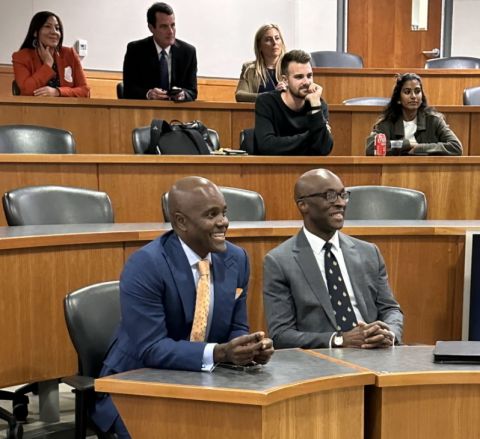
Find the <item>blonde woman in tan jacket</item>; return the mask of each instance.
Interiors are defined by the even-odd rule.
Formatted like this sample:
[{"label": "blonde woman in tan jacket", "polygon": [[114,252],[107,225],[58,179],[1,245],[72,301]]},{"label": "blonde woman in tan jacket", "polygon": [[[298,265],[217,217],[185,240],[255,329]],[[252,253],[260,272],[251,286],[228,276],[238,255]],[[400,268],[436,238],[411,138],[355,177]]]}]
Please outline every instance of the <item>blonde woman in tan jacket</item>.
[{"label": "blonde woman in tan jacket", "polygon": [[268,91],[277,90],[285,90],[286,84],[281,80],[280,63],[281,59],[286,51],[282,34],[278,25],[272,24],[265,24],[259,28],[255,35],[254,48],[256,59],[254,61],[243,64],[241,73],[235,96],[237,102],[254,102],[258,94]]}]

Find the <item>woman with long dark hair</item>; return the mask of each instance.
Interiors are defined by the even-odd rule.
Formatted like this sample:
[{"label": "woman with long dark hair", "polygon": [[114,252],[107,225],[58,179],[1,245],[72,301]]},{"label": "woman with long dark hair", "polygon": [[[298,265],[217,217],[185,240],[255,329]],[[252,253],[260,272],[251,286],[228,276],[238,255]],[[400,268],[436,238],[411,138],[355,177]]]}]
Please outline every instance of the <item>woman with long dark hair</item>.
[{"label": "woman with long dark hair", "polygon": [[[414,73],[405,73],[397,77],[395,86],[390,101],[374,126],[372,132],[366,140],[366,155],[374,155],[375,144],[375,134],[385,133],[387,141],[387,155],[403,154],[416,155],[462,155],[462,145],[458,138],[445,122],[444,116],[433,108],[428,106],[420,76]],[[393,149],[389,146],[392,140],[402,140],[401,148]]]},{"label": "woman with long dark hair", "polygon": [[89,90],[78,55],[72,48],[63,47],[63,26],[59,17],[52,12],[42,11],[35,14],[32,19],[25,39],[19,50],[12,55],[12,60],[16,82],[22,95],[35,96],[89,97]]}]

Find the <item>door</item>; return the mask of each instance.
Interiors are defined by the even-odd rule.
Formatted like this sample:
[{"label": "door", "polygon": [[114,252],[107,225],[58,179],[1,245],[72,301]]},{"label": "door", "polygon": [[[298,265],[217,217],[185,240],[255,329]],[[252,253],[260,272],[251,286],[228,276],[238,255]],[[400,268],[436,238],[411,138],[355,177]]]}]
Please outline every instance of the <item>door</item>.
[{"label": "door", "polygon": [[358,54],[363,57],[365,67],[374,68],[423,68],[427,58],[422,51],[431,51],[436,48],[440,48],[441,36],[441,16],[442,0],[429,0],[428,15],[428,30],[423,31],[411,31],[412,4],[411,0],[348,0],[347,45],[347,51]]}]

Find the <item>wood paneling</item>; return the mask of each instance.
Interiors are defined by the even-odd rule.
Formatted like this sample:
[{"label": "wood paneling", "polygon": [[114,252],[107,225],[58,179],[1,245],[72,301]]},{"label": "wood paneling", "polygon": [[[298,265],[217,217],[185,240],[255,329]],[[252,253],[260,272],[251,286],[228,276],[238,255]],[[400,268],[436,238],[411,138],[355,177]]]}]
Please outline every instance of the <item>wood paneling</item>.
[{"label": "wood paneling", "polygon": [[348,389],[337,389],[289,399],[265,407],[235,404],[165,398],[149,398],[140,396],[114,395],[114,401],[133,438],[155,438],[187,439],[198,436],[213,439],[223,439],[227,437],[233,439],[266,439],[270,438],[285,439],[323,438],[340,439],[363,438],[363,387]]},{"label": "wood paneling", "polygon": [[[210,78],[201,77],[197,78],[198,96],[199,100],[214,102],[235,102],[235,92],[238,80],[225,78]],[[87,82],[90,87],[90,92],[91,98],[110,99],[117,99],[116,88],[117,84],[122,81],[122,72],[117,72],[90,70],[85,70]],[[11,85],[14,78],[12,65],[0,65],[0,97],[8,97],[12,95],[11,90]]]},{"label": "wood paneling", "polygon": [[63,315],[63,298],[68,292],[92,283],[117,279],[123,266],[123,252],[121,244],[52,247],[37,249],[0,250],[0,275],[2,279],[2,293],[0,301],[0,332],[3,336],[0,351],[1,364],[0,369],[0,386],[37,381],[60,377],[75,373],[77,367],[76,356],[70,343]]},{"label": "wood paneling", "polygon": [[410,1],[400,0],[349,0],[348,5],[348,51],[362,56],[365,67],[420,68],[424,66],[426,59],[422,51],[440,48],[440,37],[442,6],[442,0],[429,0],[428,31],[411,31],[411,17],[412,9]]},{"label": "wood paneling", "polygon": [[[395,78],[398,73],[409,72],[413,69],[403,68],[375,68],[353,69],[314,68],[314,79],[316,83],[321,84],[324,88],[323,95],[329,105],[340,104],[346,99],[365,96],[391,97],[395,82]],[[427,69],[415,68],[414,72],[421,76],[425,94],[428,98],[428,104],[434,106],[463,105],[463,89],[480,85],[480,70],[458,69]]]}]

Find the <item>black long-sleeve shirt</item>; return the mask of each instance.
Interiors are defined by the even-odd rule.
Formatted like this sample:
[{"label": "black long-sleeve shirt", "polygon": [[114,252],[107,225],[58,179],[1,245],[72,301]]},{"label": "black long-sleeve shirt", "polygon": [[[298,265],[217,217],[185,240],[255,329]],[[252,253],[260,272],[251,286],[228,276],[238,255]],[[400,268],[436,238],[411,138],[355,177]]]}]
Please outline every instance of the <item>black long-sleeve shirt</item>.
[{"label": "black long-sleeve shirt", "polygon": [[261,94],[257,97],[255,107],[255,150],[257,155],[302,155],[306,156],[321,155],[327,155],[331,152],[333,145],[333,138],[327,125],[328,117],[328,106],[322,99],[322,109],[311,115],[311,108],[308,101],[300,111],[291,110],[283,101],[279,90]]}]

